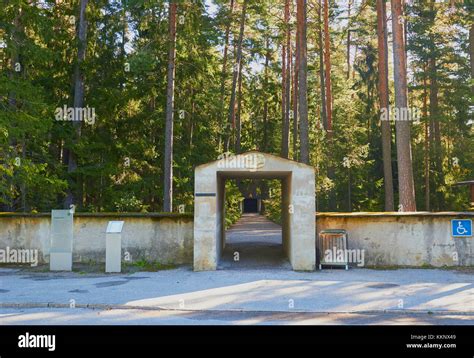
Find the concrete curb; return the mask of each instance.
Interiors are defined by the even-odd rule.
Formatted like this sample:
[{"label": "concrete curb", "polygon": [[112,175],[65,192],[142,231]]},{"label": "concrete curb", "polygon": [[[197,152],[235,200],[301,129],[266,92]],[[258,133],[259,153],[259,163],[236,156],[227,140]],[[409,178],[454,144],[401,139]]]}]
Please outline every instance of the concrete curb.
[{"label": "concrete curb", "polygon": [[458,315],[463,316],[470,315],[474,315],[474,311],[449,311],[445,310],[441,311],[419,310],[372,310],[350,311],[327,311],[279,310],[257,310],[235,309],[195,309],[173,308],[154,306],[137,306],[118,304],[76,304],[72,307],[70,304],[58,303],[38,303],[32,302],[30,303],[0,303],[0,308],[32,309],[35,308],[68,308],[72,309],[77,308],[97,310],[131,310],[154,311],[194,312],[208,312],[213,313],[217,312],[244,313],[248,312],[266,314],[276,314],[280,313],[295,314],[300,314],[304,313],[309,314],[387,314],[423,315]]}]

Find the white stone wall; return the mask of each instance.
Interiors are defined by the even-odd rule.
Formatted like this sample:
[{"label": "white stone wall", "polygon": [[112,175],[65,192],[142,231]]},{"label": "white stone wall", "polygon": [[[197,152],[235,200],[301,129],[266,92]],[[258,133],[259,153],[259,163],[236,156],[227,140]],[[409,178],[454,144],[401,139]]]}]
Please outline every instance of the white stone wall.
[{"label": "white stone wall", "polygon": [[[144,259],[165,264],[177,264],[192,263],[193,249],[193,219],[187,215],[148,214],[126,215],[77,214],[74,217],[73,262],[86,262],[90,260],[97,262],[105,262],[106,229],[108,221],[117,220],[125,221],[122,233],[122,253],[129,252],[133,261]],[[50,218],[47,214],[31,215],[0,215],[0,249],[5,249],[6,247],[22,249],[39,249],[40,264],[49,262],[50,238]]]},{"label": "white stone wall", "polygon": [[451,233],[451,220],[463,218],[474,220],[474,213],[421,213],[353,213],[349,214],[329,213],[322,213],[317,215],[317,233],[326,229],[345,229],[348,233],[348,247],[354,249],[364,250],[365,266],[474,266],[474,237],[466,238],[452,238]]},{"label": "white stone wall", "polygon": [[[474,237],[466,238],[452,238],[450,230],[450,220],[460,218],[468,218],[474,220],[474,213],[412,213],[408,214],[392,213],[321,213],[316,216],[316,234],[325,229],[346,229],[349,235],[349,248],[364,250],[365,266],[474,266]],[[129,251],[135,260],[144,259],[165,264],[193,264],[193,219],[189,215],[145,214],[104,216],[100,214],[76,214],[74,220],[73,262],[93,260],[99,262],[105,262],[105,231],[109,220],[125,220],[122,236],[122,251]],[[50,229],[50,216],[46,214],[36,215],[0,214],[0,248],[39,249],[40,264],[49,262]]]}]

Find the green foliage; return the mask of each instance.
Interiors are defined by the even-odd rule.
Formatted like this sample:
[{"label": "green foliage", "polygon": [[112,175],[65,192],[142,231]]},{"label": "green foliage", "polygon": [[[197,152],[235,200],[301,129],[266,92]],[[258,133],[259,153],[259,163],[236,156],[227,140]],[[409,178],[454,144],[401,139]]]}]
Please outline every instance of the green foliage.
[{"label": "green foliage", "polygon": [[236,184],[234,180],[227,180],[225,190],[226,190],[225,205],[225,225],[226,229],[236,222],[241,216],[241,205],[243,197]]},{"label": "green foliage", "polygon": [[[45,211],[62,206],[68,188],[78,197],[78,211],[158,211],[162,208],[164,133],[168,47],[168,2],[164,0],[89,1],[86,58],[82,66],[85,82],[85,105],[95,109],[97,118],[94,125],[81,124],[81,136],[77,139],[72,123],[55,121],[54,112],[57,107],[72,106],[74,95],[73,80],[77,54],[76,28],[70,17],[78,14],[78,1],[47,2],[6,1],[0,14],[0,211]],[[319,30],[321,24],[316,5],[310,2],[308,29],[308,89],[311,163],[316,169],[317,211],[328,211],[330,197],[335,196],[338,211],[384,210],[383,173],[377,86],[377,50],[375,1],[355,1],[348,23],[346,3],[332,2],[330,11],[333,108],[333,145],[329,146],[326,132],[322,129]],[[472,21],[472,12],[460,4],[453,8],[446,2],[431,9],[420,2],[407,6],[409,89],[409,106],[422,109],[433,77],[438,83],[439,112],[425,116],[412,126],[413,158],[418,209],[425,206],[425,164],[426,151],[425,124],[436,119],[440,124],[440,151],[430,155],[431,198],[435,210],[467,210],[467,188],[451,186],[456,181],[474,178],[474,138],[470,65],[468,29]],[[237,0],[231,16],[228,1],[178,1],[174,141],[174,211],[182,204],[188,213],[193,210],[194,169],[197,165],[215,160],[223,150],[223,137],[230,97],[230,85],[239,28],[239,17],[242,1]],[[249,1],[245,30],[242,86],[240,95],[241,151],[256,150],[279,155],[282,133],[281,47],[284,41],[283,2]],[[271,181],[259,191],[265,199],[266,212],[275,222],[281,218],[280,181]],[[242,195],[234,183],[229,183],[226,194],[227,226],[239,219]],[[226,73],[222,74],[225,31],[230,24],[230,33]],[[78,169],[68,176],[68,152],[71,148],[76,153]],[[351,67],[346,69],[347,32],[351,33]],[[393,133],[393,164],[395,184],[397,192],[395,142]],[[298,142],[294,153],[291,134],[290,158],[298,159]],[[427,65],[431,57],[436,58],[436,72]],[[328,170],[335,168],[334,178],[329,179]],[[293,18],[291,26],[294,41],[295,26]],[[221,82],[224,78],[224,91],[221,95]],[[441,163],[441,169],[435,165],[435,159]]]},{"label": "green foliage", "polygon": [[115,200],[116,211],[119,212],[127,212],[146,211],[146,206],[142,205],[144,204],[132,194],[128,193],[127,193],[123,195],[116,201]]},{"label": "green foliage", "polygon": [[277,180],[271,180],[267,187],[271,187],[268,197],[264,202],[265,210],[265,215],[271,220],[281,225],[282,221],[281,212],[282,208],[282,204],[281,199],[282,199],[281,186],[281,181]]}]

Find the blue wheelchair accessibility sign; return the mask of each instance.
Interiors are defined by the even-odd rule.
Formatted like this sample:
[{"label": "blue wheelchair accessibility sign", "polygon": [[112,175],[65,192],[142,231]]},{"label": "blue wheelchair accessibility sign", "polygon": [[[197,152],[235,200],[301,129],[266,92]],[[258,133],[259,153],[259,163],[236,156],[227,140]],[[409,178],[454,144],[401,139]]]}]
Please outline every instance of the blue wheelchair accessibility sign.
[{"label": "blue wheelchair accessibility sign", "polygon": [[451,224],[452,234],[453,237],[469,237],[473,235],[472,230],[472,220],[468,219],[458,219],[454,220],[451,220]]}]

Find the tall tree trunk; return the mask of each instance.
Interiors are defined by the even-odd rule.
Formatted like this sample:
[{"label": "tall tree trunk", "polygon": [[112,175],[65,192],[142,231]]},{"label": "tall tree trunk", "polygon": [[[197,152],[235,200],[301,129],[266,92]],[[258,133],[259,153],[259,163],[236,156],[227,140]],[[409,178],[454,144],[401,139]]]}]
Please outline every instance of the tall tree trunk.
[{"label": "tall tree trunk", "polygon": [[310,165],[309,148],[309,134],[308,111],[307,88],[307,51],[306,24],[307,20],[306,15],[307,8],[306,4],[306,0],[297,0],[297,28],[298,44],[297,48],[298,58],[298,104],[299,112],[300,134],[300,162]]},{"label": "tall tree trunk", "polygon": [[288,158],[289,144],[289,124],[286,117],[286,108],[290,105],[286,101],[286,82],[287,78],[286,73],[287,69],[286,62],[287,58],[286,53],[287,52],[286,48],[286,44],[283,44],[282,49],[282,70],[281,68],[282,76],[282,84],[281,88],[282,92],[281,97],[281,106],[282,128],[281,151],[281,157]]},{"label": "tall tree trunk", "polygon": [[[386,5],[385,0],[377,0],[376,9],[377,7],[377,23],[378,45],[378,66],[379,76],[378,80],[379,88],[379,96],[380,110],[385,109],[389,113],[388,71],[388,58]],[[390,120],[387,116],[386,120],[381,121],[381,129],[382,151],[383,162],[384,180],[385,206],[385,211],[394,211],[394,199],[391,154],[391,141],[392,141]]]},{"label": "tall tree trunk", "polygon": [[[290,1],[286,0],[285,6],[286,28],[286,46],[287,50],[286,67],[286,73],[285,98],[286,96],[285,120],[288,125],[288,138],[290,137],[290,122],[291,100],[291,74],[292,52],[291,42],[290,7]],[[288,139],[288,146],[290,145],[290,139]],[[287,152],[289,153],[289,148]],[[287,156],[289,159],[289,154]]]},{"label": "tall tree trunk", "polygon": [[[241,131],[242,127],[241,120],[241,114],[242,92],[242,71],[240,68],[238,77],[237,94],[237,101],[236,120],[235,143],[234,150],[236,154],[241,154]],[[237,186],[242,193],[243,191],[243,184],[241,179],[235,181]],[[241,68],[243,65],[243,60],[241,59]]]},{"label": "tall tree trunk", "polygon": [[[268,34],[265,38],[265,58],[263,74],[263,142],[261,146],[262,147],[257,149],[264,152],[268,152],[268,98],[267,94],[268,88],[268,72],[271,54],[270,49],[270,43]],[[259,182],[260,188],[261,199],[269,199],[269,190],[267,182],[268,181],[262,180]],[[265,202],[267,200],[261,200],[261,212],[265,213],[266,209]]]},{"label": "tall tree trunk", "polygon": [[471,80],[473,80],[471,88],[472,94],[470,95],[474,94],[474,21],[471,25],[469,33],[469,46],[470,58],[471,76]]},{"label": "tall tree trunk", "polygon": [[[296,114],[295,106],[295,102],[297,102],[297,99],[295,91],[296,85],[296,81],[297,75],[295,74],[295,70],[293,58],[293,54],[290,58],[289,69],[292,85],[289,87],[290,93],[289,99],[293,102],[289,109],[290,113],[294,116],[292,117],[293,133],[292,132],[293,139],[293,160],[298,161],[298,118]],[[292,49],[293,52],[293,46]]]},{"label": "tall tree trunk", "polygon": [[227,131],[227,134],[225,146],[225,151],[228,151],[231,146],[231,140],[232,136],[235,131],[236,92],[238,79],[241,71],[242,47],[243,38],[245,26],[245,21],[247,4],[247,0],[244,0],[241,13],[240,26],[239,36],[237,45],[237,49],[236,60],[233,72],[233,78],[232,83],[231,96],[229,105],[228,118],[228,122],[231,129]]},{"label": "tall tree trunk", "polygon": [[433,152],[432,150],[433,163],[435,167],[434,176],[435,181],[436,197],[437,210],[444,210],[444,195],[440,189],[444,184],[444,177],[442,163],[442,156],[443,156],[440,130],[439,115],[438,89],[436,60],[433,53],[429,59],[430,87],[430,102],[429,106],[430,114],[430,118],[432,122],[432,138]]},{"label": "tall tree trunk", "polygon": [[[74,74],[74,108],[83,108],[84,100],[84,75],[82,65],[85,59],[87,45],[86,41],[87,31],[86,8],[87,8],[88,0],[80,0],[79,11],[79,22],[77,30],[78,46],[77,60],[76,62]],[[65,207],[69,208],[71,204],[74,204],[77,200],[73,192],[75,190],[82,195],[82,191],[80,187],[79,179],[76,175],[75,181],[72,177],[77,169],[77,159],[76,154],[71,147],[68,151],[68,175],[70,176],[69,185],[65,201]],[[81,127],[82,121],[76,119],[73,123],[75,134],[74,144],[78,141],[81,135]],[[77,204],[82,205],[82,200],[81,199]]]},{"label": "tall tree trunk", "polygon": [[265,94],[268,90],[268,71],[270,56],[269,37],[267,36],[265,40],[266,52],[265,56],[264,73],[264,91],[263,122],[263,143],[262,148],[263,152],[268,152],[268,96]]},{"label": "tall tree trunk", "polygon": [[290,0],[285,0],[284,13],[285,39],[286,43],[283,47],[282,72],[282,78],[283,88],[282,99],[283,109],[282,113],[283,117],[282,134],[282,145],[281,156],[285,158],[289,158],[289,146],[290,128],[290,124],[291,86],[291,43],[290,20]]},{"label": "tall tree trunk", "polygon": [[[356,44],[354,50],[354,63],[356,60],[358,55],[359,49],[358,44]],[[352,78],[353,82],[355,80],[355,76],[356,72],[354,66],[352,68]],[[352,93],[351,99],[355,97],[355,93]]]},{"label": "tall tree trunk", "polygon": [[[129,23],[127,17],[127,0],[121,0],[122,12],[122,16],[121,20],[122,24],[121,39],[120,49],[120,53],[122,64],[122,66],[125,66],[125,64],[127,56],[126,48],[126,44],[128,40],[127,36],[128,28]],[[119,83],[119,90],[123,90],[124,89],[125,77],[123,74]]]},{"label": "tall tree trunk", "polygon": [[[425,187],[425,211],[431,211],[430,194],[430,172],[431,174],[430,165],[430,152],[431,144],[430,139],[431,137],[429,128],[430,128],[428,116],[428,107],[427,102],[428,98],[427,89],[427,80],[424,76],[423,83],[423,118],[425,122],[424,125],[425,145],[424,148],[424,165]],[[424,71],[426,74],[426,66],[424,66]]]},{"label": "tall tree trunk", "polygon": [[327,119],[326,96],[325,78],[324,61],[324,48],[322,28],[323,27],[322,12],[322,0],[319,0],[318,14],[319,19],[318,34],[319,56],[319,72],[320,80],[321,102],[321,110],[322,124],[324,129],[327,130],[328,126]]},{"label": "tall tree trunk", "polygon": [[292,109],[293,116],[294,144],[293,142],[294,147],[293,160],[299,160],[298,143],[299,126],[298,124],[299,120],[298,113],[298,87],[299,83],[298,78],[299,74],[298,67],[299,62],[298,55],[298,36],[296,33],[295,40],[295,46],[293,68],[292,72],[293,77],[292,90],[292,100],[293,104]]},{"label": "tall tree trunk", "polygon": [[177,4],[175,0],[170,0],[169,15],[169,39],[167,78],[166,118],[165,129],[165,142],[164,165],[164,184],[163,207],[163,211],[168,212],[172,212],[173,189],[173,129],[174,107],[175,68],[176,52],[176,24]]},{"label": "tall tree trunk", "polygon": [[330,46],[329,18],[329,0],[324,0],[323,16],[324,30],[324,61],[325,75],[326,97],[327,123],[327,129],[329,136],[332,136],[332,101],[331,74],[331,69]]},{"label": "tall tree trunk", "polygon": [[195,97],[195,93],[194,88],[191,87],[190,91],[192,100],[191,107],[191,112],[189,118],[189,130],[188,128],[189,136],[189,148],[190,152],[188,153],[192,153],[193,147],[194,126],[194,119],[196,111]]},{"label": "tall tree trunk", "polygon": [[[235,149],[235,153],[237,154],[241,153],[241,126],[242,128],[241,120],[242,88],[242,71],[239,71],[238,84],[238,94],[237,103],[236,124],[236,132]],[[243,62],[240,63],[243,64]]]},{"label": "tall tree trunk", "polygon": [[350,76],[350,72],[351,68],[350,63],[351,33],[351,10],[353,2],[353,0],[348,0],[348,29],[347,33],[346,50],[346,64],[347,68],[346,79],[349,80]]},{"label": "tall tree trunk", "polygon": [[[226,26],[225,35],[225,41],[223,53],[223,61],[221,77],[220,99],[221,115],[224,113],[225,105],[225,84],[227,76],[227,70],[228,50],[229,46],[230,32],[232,21],[234,5],[234,0],[230,0],[230,12],[228,18],[228,22]],[[219,151],[221,148],[221,141],[225,141],[225,129],[224,133],[220,135],[219,142]],[[221,128],[226,128],[226,123],[225,119],[221,124]],[[226,118],[223,115],[222,118]]]},{"label": "tall tree trunk", "polygon": [[[414,185],[412,161],[410,122],[405,120],[397,120],[395,125],[396,127],[396,142],[397,150],[398,172],[400,211],[416,211],[416,206]],[[407,74],[405,56],[405,46],[403,30],[403,17],[401,0],[391,0],[392,18],[393,46],[394,77],[395,89],[395,103],[400,114],[402,110],[407,110]]]},{"label": "tall tree trunk", "polygon": [[[324,34],[324,60],[326,95],[326,101],[327,133],[329,153],[332,153],[333,147],[332,115],[332,97],[331,74],[330,40],[329,23],[329,0],[324,0],[323,14]],[[334,189],[329,192],[329,209],[332,211],[336,210],[336,204],[335,191]],[[328,164],[328,179],[335,180],[335,169],[331,162]]]}]

